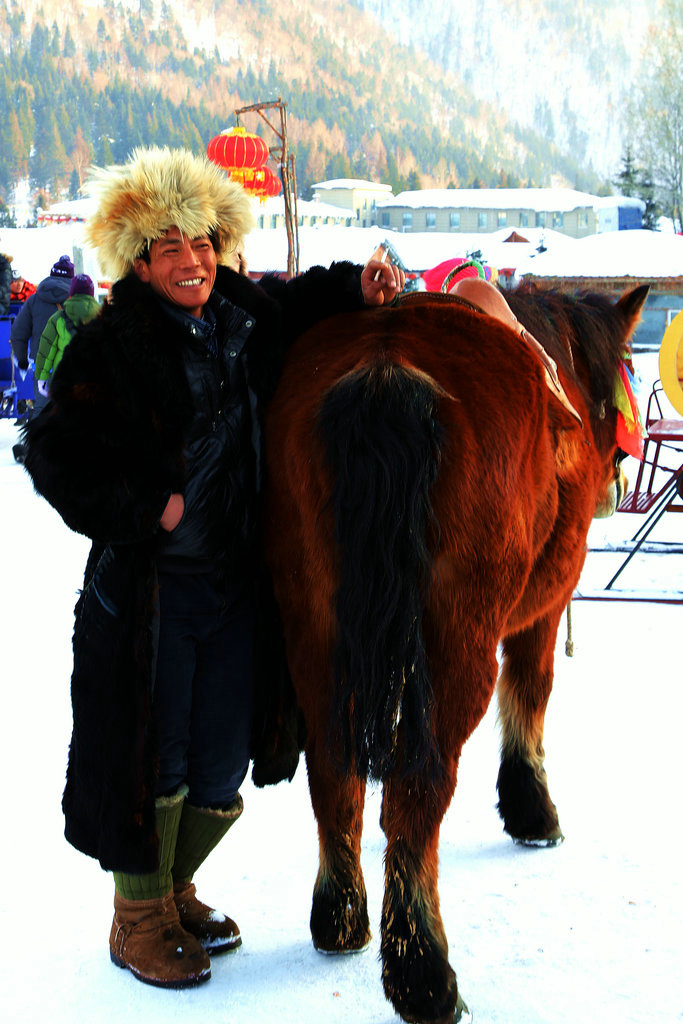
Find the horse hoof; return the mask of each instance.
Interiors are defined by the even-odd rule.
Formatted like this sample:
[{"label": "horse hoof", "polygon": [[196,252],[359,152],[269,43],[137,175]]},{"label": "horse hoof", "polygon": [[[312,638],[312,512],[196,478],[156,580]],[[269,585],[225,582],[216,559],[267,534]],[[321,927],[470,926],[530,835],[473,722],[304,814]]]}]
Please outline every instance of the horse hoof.
[{"label": "horse hoof", "polygon": [[[430,1022],[430,1024],[472,1024],[473,1020],[473,1016],[458,992],[457,996],[455,1009],[453,1015],[441,1018],[439,1021]],[[409,1019],[414,1022],[414,1017]]]},{"label": "horse hoof", "polygon": [[561,845],[564,841],[564,835],[559,829],[554,833],[545,837],[534,837],[514,838],[515,844],[528,847],[545,848],[555,847]]},{"label": "horse hoof", "polygon": [[474,1018],[458,991],[456,998],[456,1004],[453,1013],[436,1020],[432,1019],[427,1023],[422,1017],[408,1016],[401,1014],[402,1019],[410,1024],[472,1024]]},{"label": "horse hoof", "polygon": [[474,1018],[458,992],[454,1017],[453,1020],[453,1024],[472,1024]]},{"label": "horse hoof", "polygon": [[326,949],[314,944],[314,947],[319,954],[326,956],[341,956],[357,954],[365,952],[370,947],[370,941],[368,940],[364,945],[354,948],[350,948]]}]

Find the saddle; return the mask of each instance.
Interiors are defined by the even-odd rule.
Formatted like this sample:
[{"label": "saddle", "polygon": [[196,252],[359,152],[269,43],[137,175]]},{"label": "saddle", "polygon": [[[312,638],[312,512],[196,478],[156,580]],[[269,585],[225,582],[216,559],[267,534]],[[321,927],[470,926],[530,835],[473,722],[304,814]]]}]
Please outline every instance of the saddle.
[{"label": "saddle", "polygon": [[476,313],[493,317],[511,327],[542,364],[546,383],[551,392],[571,415],[583,426],[581,417],[568,398],[557,373],[557,365],[541,344],[517,319],[499,290],[480,278],[464,278],[456,284],[450,292],[413,292],[400,296],[400,304],[408,307],[430,304],[457,304]]}]

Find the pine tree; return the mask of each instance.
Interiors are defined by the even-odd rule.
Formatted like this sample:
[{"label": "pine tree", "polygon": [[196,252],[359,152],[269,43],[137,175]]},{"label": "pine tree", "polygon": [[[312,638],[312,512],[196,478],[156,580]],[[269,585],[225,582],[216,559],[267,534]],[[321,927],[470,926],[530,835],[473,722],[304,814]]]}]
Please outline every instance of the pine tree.
[{"label": "pine tree", "polygon": [[28,172],[28,149],[20,126],[18,117],[15,110],[11,110],[8,118],[10,163],[8,169],[10,169],[13,179],[15,180],[26,176]]},{"label": "pine tree", "polygon": [[614,180],[614,184],[618,187],[621,194],[627,197],[637,196],[638,180],[638,171],[633,153],[631,147],[627,146],[626,150],[622,158],[622,168]]},{"label": "pine tree", "polygon": [[67,25],[64,38],[63,51],[63,56],[66,58],[73,58],[76,54],[76,46],[72,35],[69,26]]},{"label": "pine tree", "polygon": [[656,188],[650,173],[642,169],[637,165],[632,148],[628,145],[622,159],[622,169],[614,180],[614,184],[623,196],[640,198],[645,205],[642,222],[643,228],[650,230],[657,230],[661,209],[656,199]]}]

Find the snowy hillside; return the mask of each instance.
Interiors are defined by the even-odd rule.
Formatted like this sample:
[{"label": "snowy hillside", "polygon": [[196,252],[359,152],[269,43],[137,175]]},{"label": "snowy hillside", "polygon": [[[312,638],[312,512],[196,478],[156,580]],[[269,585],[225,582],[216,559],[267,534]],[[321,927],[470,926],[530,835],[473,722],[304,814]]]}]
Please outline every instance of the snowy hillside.
[{"label": "snowy hillside", "polygon": [[458,74],[478,97],[495,103],[521,124],[530,127],[591,164],[600,174],[614,175],[624,151],[622,118],[647,28],[657,9],[657,0],[603,0],[599,3],[578,3],[560,0],[481,0],[477,4],[432,0],[426,13],[422,0],[354,0],[355,4],[378,17],[387,31],[394,34],[402,44],[417,46],[445,68]]}]

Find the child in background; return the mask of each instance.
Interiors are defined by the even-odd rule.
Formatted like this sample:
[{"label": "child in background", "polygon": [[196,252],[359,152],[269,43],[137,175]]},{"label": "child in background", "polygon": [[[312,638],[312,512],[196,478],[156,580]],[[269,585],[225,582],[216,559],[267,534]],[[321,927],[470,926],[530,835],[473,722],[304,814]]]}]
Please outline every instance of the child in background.
[{"label": "child in background", "polygon": [[40,394],[45,397],[48,393],[48,387],[51,375],[56,369],[77,327],[92,320],[100,312],[100,305],[94,297],[94,285],[92,280],[87,274],[79,274],[74,277],[70,286],[69,297],[65,300],[64,307],[50,317],[41,336],[35,366],[35,374]]}]

